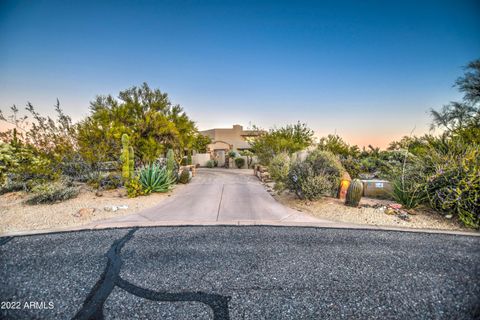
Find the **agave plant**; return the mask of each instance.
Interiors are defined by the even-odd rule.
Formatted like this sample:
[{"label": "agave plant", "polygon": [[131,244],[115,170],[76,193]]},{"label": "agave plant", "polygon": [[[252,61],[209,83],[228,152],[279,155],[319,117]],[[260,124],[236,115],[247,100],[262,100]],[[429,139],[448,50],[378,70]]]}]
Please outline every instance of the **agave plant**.
[{"label": "agave plant", "polygon": [[152,192],[166,192],[172,189],[175,182],[175,180],[172,176],[171,172],[165,167],[163,167],[157,164],[149,164],[144,166],[140,169],[139,176],[140,182],[146,195]]}]

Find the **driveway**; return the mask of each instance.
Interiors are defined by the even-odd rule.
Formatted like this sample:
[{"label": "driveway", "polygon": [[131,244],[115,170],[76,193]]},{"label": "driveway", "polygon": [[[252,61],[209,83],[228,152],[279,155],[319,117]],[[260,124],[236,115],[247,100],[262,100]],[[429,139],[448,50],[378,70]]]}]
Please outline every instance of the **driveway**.
[{"label": "driveway", "polygon": [[480,246],[478,237],[439,234],[316,228],[249,226],[196,226],[192,227],[160,227],[133,229],[113,229],[28,236],[0,239],[0,300],[5,303],[0,311],[0,319],[326,319],[480,319]]},{"label": "driveway", "polygon": [[136,214],[95,222],[95,227],[101,227],[107,225],[114,225],[118,223],[169,222],[182,222],[186,224],[199,223],[205,224],[210,223],[238,224],[244,222],[318,222],[330,223],[328,221],[315,218],[286,207],[276,201],[265,189],[258,179],[254,176],[252,170],[224,169],[208,169],[200,168],[191,182],[176,192],[169,198],[163,201],[159,205]]}]

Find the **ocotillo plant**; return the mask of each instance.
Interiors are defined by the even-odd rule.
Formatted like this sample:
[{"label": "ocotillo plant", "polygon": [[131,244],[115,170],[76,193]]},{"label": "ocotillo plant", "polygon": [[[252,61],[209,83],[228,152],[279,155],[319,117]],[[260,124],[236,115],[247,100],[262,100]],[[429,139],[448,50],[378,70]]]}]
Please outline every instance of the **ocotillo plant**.
[{"label": "ocotillo plant", "polygon": [[121,156],[122,166],[122,176],[125,181],[127,181],[134,176],[134,152],[133,147],[129,145],[130,141],[130,139],[128,135],[123,133],[122,138],[122,152]]}]

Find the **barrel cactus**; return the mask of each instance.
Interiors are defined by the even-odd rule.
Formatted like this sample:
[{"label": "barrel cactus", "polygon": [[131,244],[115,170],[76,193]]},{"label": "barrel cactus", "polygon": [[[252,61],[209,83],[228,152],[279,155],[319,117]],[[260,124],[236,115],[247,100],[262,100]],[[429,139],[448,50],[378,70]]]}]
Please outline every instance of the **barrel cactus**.
[{"label": "barrel cactus", "polygon": [[126,181],[127,181],[133,177],[134,173],[134,151],[132,146],[130,146],[130,139],[128,135],[123,133],[122,138],[122,152],[121,156],[122,166],[122,178]]},{"label": "barrel cactus", "polygon": [[354,179],[350,184],[347,191],[345,204],[349,206],[356,207],[358,206],[362,196],[363,192],[363,185],[362,181],[358,179]]}]

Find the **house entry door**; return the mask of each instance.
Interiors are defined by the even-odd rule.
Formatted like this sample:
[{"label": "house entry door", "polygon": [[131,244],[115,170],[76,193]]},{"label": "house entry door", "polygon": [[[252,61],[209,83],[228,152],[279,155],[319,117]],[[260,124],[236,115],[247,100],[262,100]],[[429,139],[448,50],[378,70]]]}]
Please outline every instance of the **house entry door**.
[{"label": "house entry door", "polygon": [[218,167],[224,167],[225,165],[225,150],[215,150],[215,156],[218,162]]}]

